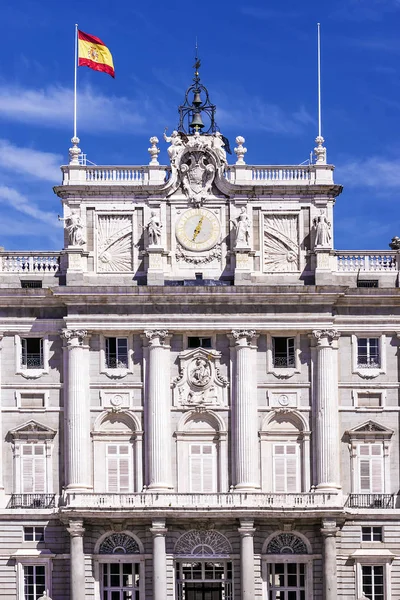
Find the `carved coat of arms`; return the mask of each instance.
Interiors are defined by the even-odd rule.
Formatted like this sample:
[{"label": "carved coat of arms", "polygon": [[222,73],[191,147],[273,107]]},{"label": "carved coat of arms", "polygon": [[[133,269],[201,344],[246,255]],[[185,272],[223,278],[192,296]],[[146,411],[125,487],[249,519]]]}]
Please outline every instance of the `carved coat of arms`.
[{"label": "carved coat of arms", "polygon": [[208,161],[206,153],[198,151],[192,151],[180,166],[181,181],[183,190],[189,201],[195,206],[201,206],[205,200],[211,193],[212,185],[215,175],[215,168],[213,164]]}]

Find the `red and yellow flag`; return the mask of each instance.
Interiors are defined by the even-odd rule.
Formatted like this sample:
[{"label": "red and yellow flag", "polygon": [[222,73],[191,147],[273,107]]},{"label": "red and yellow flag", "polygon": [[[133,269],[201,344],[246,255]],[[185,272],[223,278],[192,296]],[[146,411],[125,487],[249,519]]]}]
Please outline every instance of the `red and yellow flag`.
[{"label": "red and yellow flag", "polygon": [[87,66],[94,70],[107,73],[115,78],[115,74],[112,56],[109,50],[99,38],[88,34],[78,30],[78,66]]}]

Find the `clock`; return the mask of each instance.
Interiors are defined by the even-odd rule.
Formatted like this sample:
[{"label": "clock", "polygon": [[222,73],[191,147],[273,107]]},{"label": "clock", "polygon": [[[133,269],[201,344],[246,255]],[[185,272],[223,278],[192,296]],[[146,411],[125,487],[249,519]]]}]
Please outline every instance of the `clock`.
[{"label": "clock", "polygon": [[196,251],[203,251],[211,249],[220,239],[221,227],[219,220],[211,211],[203,208],[193,208],[184,212],[180,217],[176,225],[176,235],[178,240],[182,246],[189,250]]}]

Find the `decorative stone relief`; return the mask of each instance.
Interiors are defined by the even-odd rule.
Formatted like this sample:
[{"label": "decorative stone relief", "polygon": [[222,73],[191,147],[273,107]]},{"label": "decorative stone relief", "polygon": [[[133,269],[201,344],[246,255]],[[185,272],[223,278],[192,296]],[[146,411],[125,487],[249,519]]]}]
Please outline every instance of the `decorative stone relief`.
[{"label": "decorative stone relief", "polygon": [[308,554],[307,547],[303,540],[297,536],[291,533],[281,533],[272,539],[269,543],[267,547],[267,554]]},{"label": "decorative stone relief", "polygon": [[288,391],[282,392],[281,391],[275,392],[269,390],[267,393],[268,401],[269,406],[277,409],[284,408],[282,409],[291,408],[296,408],[298,404],[298,392],[292,392]]},{"label": "decorative stone relief", "polygon": [[67,344],[70,344],[73,340],[77,340],[79,345],[82,345],[86,336],[87,336],[87,331],[85,330],[77,330],[67,329],[65,328],[60,331],[61,337],[67,341]]},{"label": "decorative stone relief", "polygon": [[97,266],[98,272],[107,272],[111,273],[124,272],[130,272],[133,270],[132,247],[132,221],[130,216],[116,215],[99,215],[98,219],[97,242]]},{"label": "decorative stone relief", "polygon": [[173,391],[174,405],[188,408],[205,407],[203,408],[227,406],[227,396],[226,389],[228,385],[228,380],[220,374],[220,361],[221,353],[213,350],[207,350],[200,348],[186,351],[179,355],[180,367],[179,376],[172,381],[173,387]]},{"label": "decorative stone relief", "polygon": [[285,272],[298,271],[300,267],[299,262],[299,246],[298,241],[299,237],[298,228],[298,215],[283,214],[281,215],[273,214],[264,214],[264,271],[269,272]]},{"label": "decorative stone relief", "polygon": [[101,544],[99,550],[99,554],[135,554],[140,553],[140,549],[135,539],[130,536],[124,533],[113,533],[104,540]]},{"label": "decorative stone relief", "polygon": [[122,410],[126,409],[130,407],[131,399],[131,392],[127,391],[110,392],[108,391],[100,391],[101,405],[113,412],[118,412]]},{"label": "decorative stone relief", "polygon": [[175,555],[196,556],[225,556],[230,554],[232,550],[229,542],[225,536],[217,531],[213,530],[192,530],[183,534],[176,543],[174,551]]},{"label": "decorative stone relief", "polygon": [[215,174],[215,166],[209,162],[205,153],[197,151],[193,151],[184,157],[185,162],[182,162],[180,166],[180,172],[183,191],[187,198],[193,205],[197,207],[201,206],[210,194]]},{"label": "decorative stone relief", "polygon": [[177,262],[183,261],[187,263],[195,265],[202,264],[207,264],[216,260],[220,260],[222,255],[221,246],[222,245],[218,244],[211,250],[207,252],[207,254],[199,256],[197,255],[192,255],[185,253],[181,245],[178,242],[176,249],[175,257]]}]

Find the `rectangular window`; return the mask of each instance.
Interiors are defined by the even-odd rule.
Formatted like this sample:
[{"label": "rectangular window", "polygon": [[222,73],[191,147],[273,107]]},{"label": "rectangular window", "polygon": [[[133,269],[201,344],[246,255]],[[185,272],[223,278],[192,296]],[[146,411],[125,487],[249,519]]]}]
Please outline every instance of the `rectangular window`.
[{"label": "rectangular window", "polygon": [[43,338],[21,338],[21,369],[44,369],[43,352]]},{"label": "rectangular window", "polygon": [[380,362],[379,343],[379,338],[358,338],[357,343],[357,364],[359,368],[380,368],[381,364]]},{"label": "rectangular window", "polygon": [[106,368],[128,368],[128,339],[125,337],[110,337],[106,339]]},{"label": "rectangular window", "polygon": [[378,526],[366,526],[361,528],[362,537],[362,541],[377,542],[382,542],[383,540],[383,531],[382,527]]},{"label": "rectangular window", "polygon": [[211,337],[198,337],[190,336],[192,337],[188,337],[188,348],[196,348],[200,347],[205,348],[212,348],[212,341]]},{"label": "rectangular window", "polygon": [[206,443],[190,444],[189,463],[190,485],[190,492],[205,493],[212,493],[217,491],[216,462],[215,444]]},{"label": "rectangular window", "polygon": [[305,569],[306,565],[301,563],[277,563],[275,564],[268,564],[268,580],[269,600],[306,600],[306,584]]},{"label": "rectangular window", "polygon": [[280,337],[274,337],[272,341],[273,341],[273,366],[276,368],[295,368],[295,342],[294,338]]},{"label": "rectangular window", "polygon": [[27,409],[39,409],[45,407],[45,396],[43,393],[39,394],[31,393],[20,393],[20,407]]},{"label": "rectangular window", "polygon": [[45,446],[42,444],[23,444],[21,447],[21,493],[46,493],[45,468]]},{"label": "rectangular window", "polygon": [[43,542],[44,540],[44,527],[38,526],[28,526],[24,527],[24,541],[27,542],[33,541],[36,542]]},{"label": "rectangular window", "polygon": [[130,444],[109,444],[107,447],[107,491],[113,493],[127,493],[132,491],[131,480],[132,482],[132,456]]},{"label": "rectangular window", "polygon": [[23,565],[24,589],[24,600],[36,600],[42,596],[45,591],[46,586],[45,575],[45,565]]},{"label": "rectangular window", "polygon": [[362,575],[362,589],[363,593],[368,599],[373,600],[384,600],[384,566],[382,565],[373,566],[367,565],[361,565]]},{"label": "rectangular window", "polygon": [[376,494],[383,493],[383,449],[382,444],[370,443],[372,444],[360,444],[358,448],[359,460],[359,477],[360,493],[367,493]]},{"label": "rectangular window", "polygon": [[382,406],[382,393],[358,393],[357,397],[357,401],[358,407],[373,408]]},{"label": "rectangular window", "polygon": [[279,493],[295,493],[300,491],[299,480],[299,448],[298,444],[274,444],[273,449],[273,460],[274,482],[274,492]]},{"label": "rectangular window", "polygon": [[104,563],[102,566],[102,600],[139,600],[140,568],[140,563]]}]

